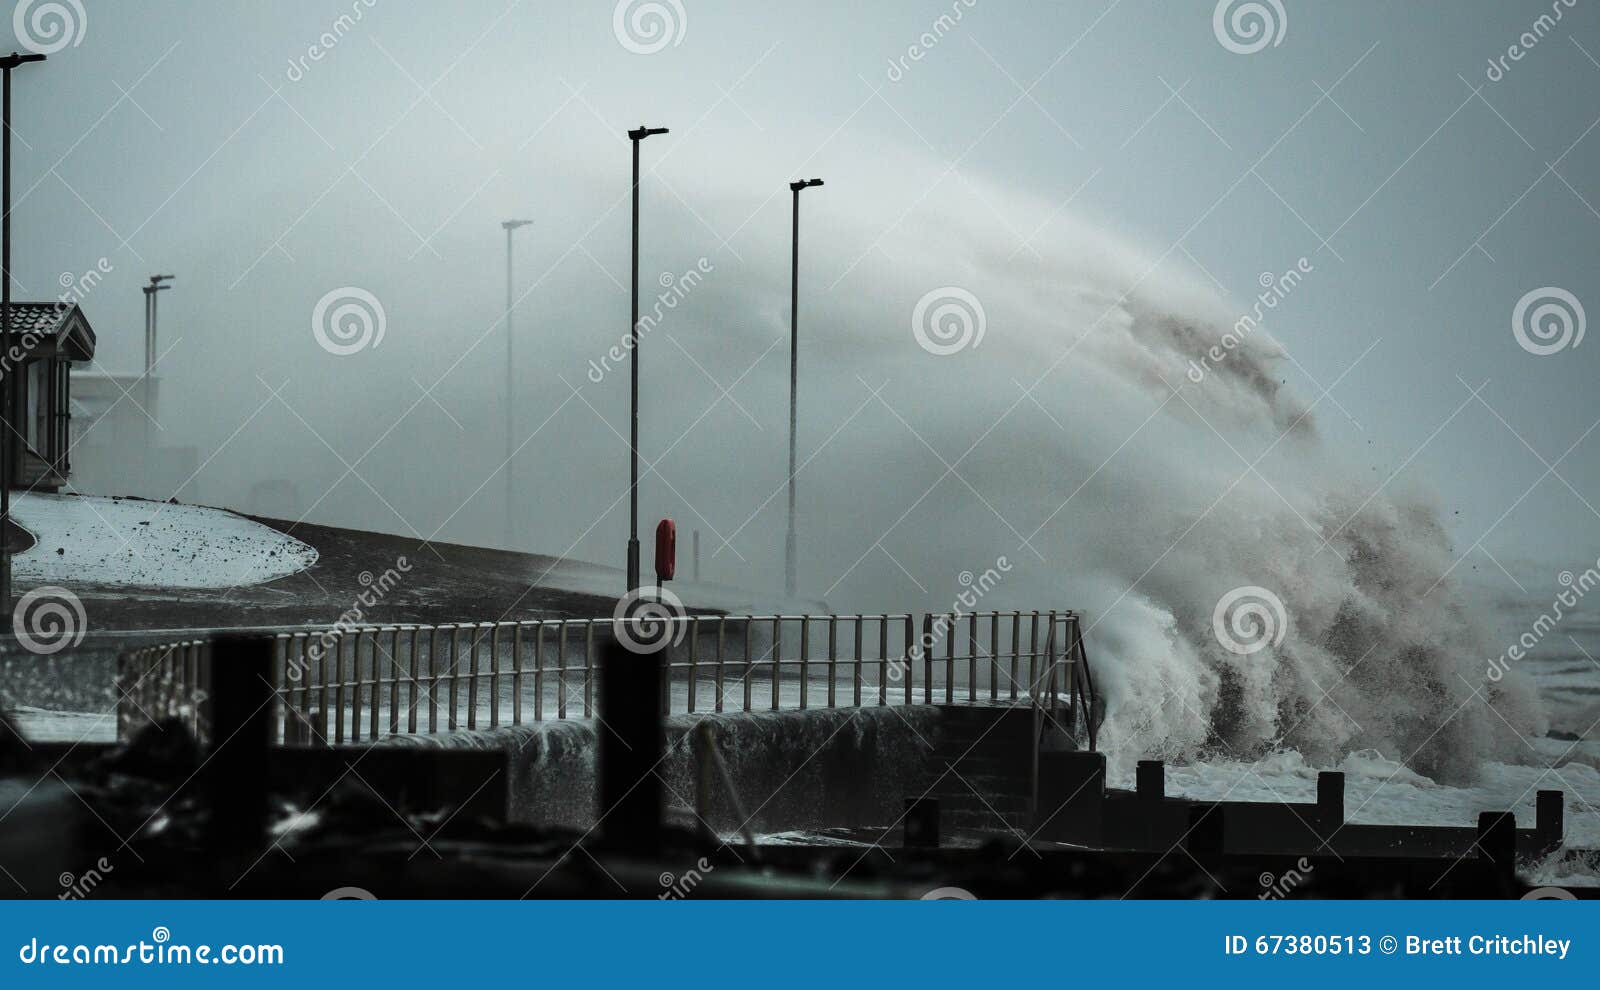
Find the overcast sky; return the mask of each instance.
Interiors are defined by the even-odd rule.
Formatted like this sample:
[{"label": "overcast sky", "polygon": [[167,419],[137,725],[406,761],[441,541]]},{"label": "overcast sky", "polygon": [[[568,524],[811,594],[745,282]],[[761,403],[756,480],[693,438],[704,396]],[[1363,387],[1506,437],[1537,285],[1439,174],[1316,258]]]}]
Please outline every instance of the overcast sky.
[{"label": "overcast sky", "polygon": [[[1535,355],[1512,332],[1519,299],[1553,286],[1600,313],[1600,107],[1600,14],[1590,2],[1264,3],[1269,38],[1214,26],[1214,2],[665,2],[666,36],[647,36],[652,13],[604,2],[330,0],[119,2],[34,3],[14,19],[55,53],[14,75],[17,297],[44,298],[104,257],[115,271],[85,302],[105,370],[136,371],[142,350],[138,285],[153,271],[178,275],[162,302],[163,441],[198,447],[197,498],[246,508],[254,481],[292,479],[307,519],[466,542],[503,542],[504,218],[535,220],[517,235],[517,465],[527,505],[519,546],[620,564],[625,525],[626,368],[590,382],[590,365],[628,330],[628,126],[670,126],[647,143],[641,283],[648,295],[705,259],[711,271],[644,345],[646,459],[673,449],[642,487],[646,527],[662,514],[705,532],[709,576],[732,583],[780,584],[786,425],[789,178],[823,176],[828,185],[803,195],[801,454],[801,535],[850,534],[801,568],[808,589],[888,607],[935,604],[954,590],[953,571],[1009,552],[1051,572],[1071,566],[1042,545],[1071,548],[1079,504],[1051,514],[1077,487],[1110,479],[1180,405],[1157,392],[1125,418],[1072,378],[1100,298],[1214,296],[1197,306],[1222,328],[1251,307],[1265,274],[1310,269],[1263,323],[1287,354],[1272,367],[1316,425],[1318,460],[1337,465],[1354,497],[1429,492],[1467,573],[1501,577],[1490,553],[1541,597],[1556,571],[1592,562],[1600,545],[1596,379],[1600,341]],[[985,339],[955,355],[929,355],[911,331],[918,298],[953,285],[984,305]],[[369,291],[385,309],[382,343],[331,355],[312,332],[319,299],[347,286]],[[1236,475],[1274,440],[1222,421],[1201,447],[1170,436],[1158,450]],[[1061,315],[1060,333],[1016,343],[1030,306]],[[1079,471],[1051,467],[1085,430],[1098,436]],[[1062,285],[1086,305],[1081,319],[1042,301]],[[929,540],[962,548],[953,564],[918,548]],[[1223,492],[1227,479],[1193,495],[1192,517]],[[48,37],[52,6],[73,21],[68,37]],[[1260,470],[1291,485],[1301,459]],[[1530,30],[1536,44],[1490,70]]]}]

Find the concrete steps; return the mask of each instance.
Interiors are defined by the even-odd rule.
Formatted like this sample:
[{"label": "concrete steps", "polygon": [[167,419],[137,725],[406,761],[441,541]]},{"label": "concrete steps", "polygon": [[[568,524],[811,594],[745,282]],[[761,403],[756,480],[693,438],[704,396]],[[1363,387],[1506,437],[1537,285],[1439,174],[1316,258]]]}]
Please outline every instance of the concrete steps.
[{"label": "concrete steps", "polygon": [[944,829],[1025,832],[1031,816],[1031,713],[1027,708],[953,706],[942,707],[933,770],[913,790],[939,802],[941,825]]}]

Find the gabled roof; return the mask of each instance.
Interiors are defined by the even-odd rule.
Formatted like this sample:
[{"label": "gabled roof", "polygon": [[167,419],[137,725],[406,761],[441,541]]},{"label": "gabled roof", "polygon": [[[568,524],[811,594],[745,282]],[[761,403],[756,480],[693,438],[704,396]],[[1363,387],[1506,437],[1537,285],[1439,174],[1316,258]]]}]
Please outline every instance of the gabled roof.
[{"label": "gabled roof", "polygon": [[[95,353],[96,337],[80,307],[75,304],[27,302],[12,302],[10,313],[10,332],[14,339],[28,334],[39,338],[39,346],[26,349],[29,356],[57,356],[75,360],[90,360]],[[50,341],[51,345],[46,347],[43,341]]]}]

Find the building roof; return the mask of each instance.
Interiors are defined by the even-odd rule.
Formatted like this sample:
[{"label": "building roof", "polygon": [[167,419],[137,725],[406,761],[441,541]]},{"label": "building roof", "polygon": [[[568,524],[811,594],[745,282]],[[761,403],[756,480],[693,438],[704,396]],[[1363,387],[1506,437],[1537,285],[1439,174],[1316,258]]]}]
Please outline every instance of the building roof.
[{"label": "building roof", "polygon": [[[75,304],[30,302],[12,302],[10,314],[10,331],[13,338],[32,335],[40,339],[40,346],[24,348],[29,355],[63,357],[72,360],[89,360],[95,355],[96,337],[80,307]],[[52,341],[53,347],[42,346],[44,340]]]}]

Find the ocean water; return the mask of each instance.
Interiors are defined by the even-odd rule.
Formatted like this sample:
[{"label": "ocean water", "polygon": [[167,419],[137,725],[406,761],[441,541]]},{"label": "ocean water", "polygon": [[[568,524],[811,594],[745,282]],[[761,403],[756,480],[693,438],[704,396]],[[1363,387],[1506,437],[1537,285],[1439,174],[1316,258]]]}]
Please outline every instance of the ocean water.
[{"label": "ocean water", "polygon": [[[1499,748],[1480,759],[1465,782],[1442,783],[1407,766],[1397,755],[1359,749],[1335,760],[1312,763],[1294,749],[1277,749],[1245,759],[1218,753],[1168,763],[1168,793],[1207,799],[1314,801],[1316,775],[1321,769],[1345,772],[1348,821],[1369,824],[1407,823],[1472,826],[1480,812],[1512,810],[1520,827],[1532,827],[1536,791],[1557,789],[1565,794],[1566,848],[1535,868],[1536,882],[1555,885],[1600,883],[1600,622],[1590,615],[1574,614],[1547,630],[1520,661],[1504,655],[1551,607],[1535,595],[1500,596],[1492,634],[1504,646],[1483,657],[1483,672],[1520,673],[1532,679],[1547,727],[1544,733],[1514,731],[1501,734]],[[1112,767],[1113,785],[1133,786],[1132,765],[1120,759]],[[1473,717],[1496,718],[1493,704],[1471,709]],[[1569,850],[1596,850],[1591,856]]]}]

